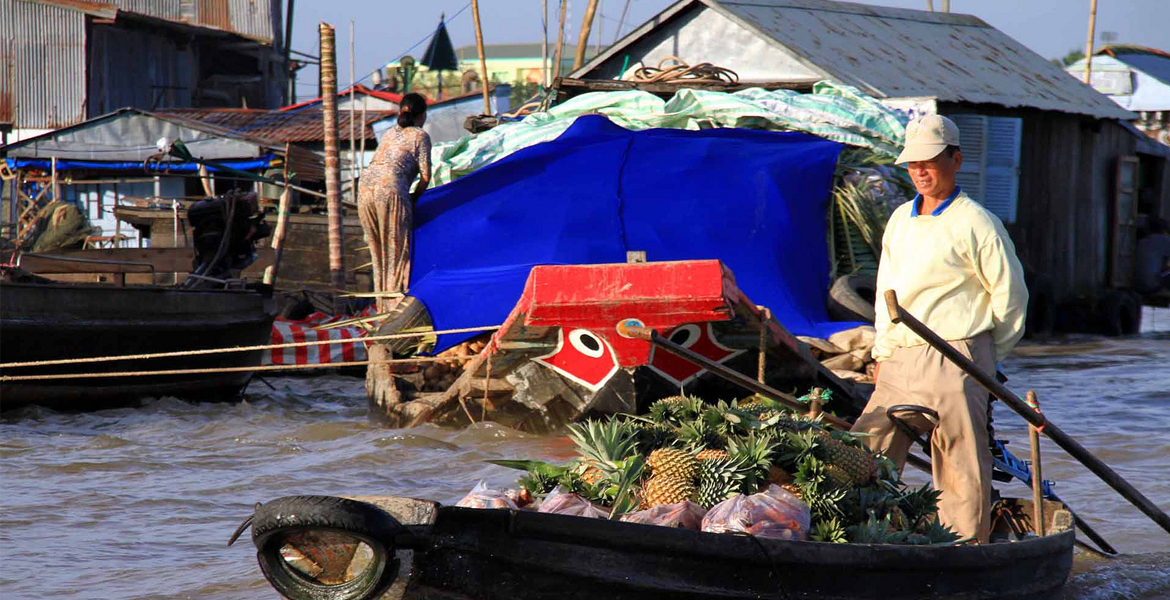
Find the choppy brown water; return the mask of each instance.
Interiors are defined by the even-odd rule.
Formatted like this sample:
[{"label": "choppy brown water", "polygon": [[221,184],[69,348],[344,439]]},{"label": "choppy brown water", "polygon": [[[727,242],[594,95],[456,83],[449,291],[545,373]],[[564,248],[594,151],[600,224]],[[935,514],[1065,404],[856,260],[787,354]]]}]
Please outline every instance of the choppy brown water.
[{"label": "choppy brown water", "polygon": [[[227,549],[226,539],[256,502],[297,493],[398,494],[454,502],[479,479],[506,487],[516,473],[482,462],[495,457],[567,458],[571,450],[563,438],[531,436],[489,424],[462,431],[426,427],[388,431],[369,419],[360,379],[327,377],[272,379],[276,392],[254,383],[250,401],[238,404],[193,404],[170,399],[150,401],[139,407],[69,415],[35,408],[6,414],[0,422],[0,592],[3,599],[57,597],[84,598],[270,598],[276,595],[261,576],[248,542]],[[1146,310],[1143,336],[1127,339],[1072,337],[1041,346],[1025,345],[1005,366],[1014,390],[1035,389],[1049,417],[1112,465],[1164,510],[1170,508],[1170,310]],[[1059,481],[1057,491],[1127,556],[1104,560],[1079,553],[1065,596],[1071,600],[1170,598],[1170,538],[1052,444],[1045,444],[1045,477]],[[1010,439],[1017,455],[1027,455],[1024,422],[1002,407],[996,412],[999,435]],[[1019,483],[1000,485],[1005,495],[1028,496],[1028,490]]]}]

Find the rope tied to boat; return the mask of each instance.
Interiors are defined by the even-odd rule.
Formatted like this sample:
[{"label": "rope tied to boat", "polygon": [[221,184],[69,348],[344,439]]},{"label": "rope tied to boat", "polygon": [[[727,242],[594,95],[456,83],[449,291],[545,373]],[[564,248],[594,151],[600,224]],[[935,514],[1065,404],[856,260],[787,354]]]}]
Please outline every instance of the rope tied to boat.
[{"label": "rope tied to boat", "polygon": [[334,368],[368,366],[374,364],[413,364],[472,360],[477,356],[457,357],[436,356],[399,359],[357,361],[292,365],[265,365],[234,367],[224,367],[143,371],[76,373],[10,376],[0,376],[0,382],[6,382],[123,377],[177,375],[192,375],[240,372],[281,371],[308,369]]},{"label": "rope tied to boat", "polygon": [[[484,332],[498,330],[500,326],[474,327],[378,335],[360,338],[350,338],[247,346],[140,354],[135,354],[69,359],[0,363],[0,369],[117,361],[124,360],[139,360],[206,355],[213,354],[270,350],[358,342],[375,342],[387,340],[448,334]],[[13,380],[8,377],[1,377],[0,381]],[[456,360],[450,357],[439,360]]]}]

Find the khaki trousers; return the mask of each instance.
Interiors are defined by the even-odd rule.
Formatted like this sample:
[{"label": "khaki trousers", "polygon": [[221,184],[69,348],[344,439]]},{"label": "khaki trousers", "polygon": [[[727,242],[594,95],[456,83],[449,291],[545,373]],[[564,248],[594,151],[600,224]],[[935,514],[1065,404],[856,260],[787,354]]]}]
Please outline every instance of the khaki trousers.
[{"label": "khaki trousers", "polygon": [[[949,526],[963,538],[975,538],[987,544],[990,527],[991,468],[992,463],[987,430],[988,392],[930,345],[896,349],[881,365],[877,386],[863,413],[853,426],[852,431],[874,434],[862,440],[872,451],[884,453],[902,469],[911,443],[910,438],[897,429],[887,417],[886,408],[901,404],[918,405],[935,410],[940,417],[931,439],[933,484],[940,491],[939,516],[942,523]],[[960,352],[988,372],[995,372],[994,349],[990,333],[982,333],[970,339],[949,342]]]},{"label": "khaki trousers", "polygon": [[[389,199],[359,199],[358,214],[370,252],[373,272],[373,286],[375,292],[406,292],[410,277],[412,230],[412,208],[409,198],[400,198],[391,192]],[[391,298],[377,298],[378,311],[384,312],[399,302]]]}]

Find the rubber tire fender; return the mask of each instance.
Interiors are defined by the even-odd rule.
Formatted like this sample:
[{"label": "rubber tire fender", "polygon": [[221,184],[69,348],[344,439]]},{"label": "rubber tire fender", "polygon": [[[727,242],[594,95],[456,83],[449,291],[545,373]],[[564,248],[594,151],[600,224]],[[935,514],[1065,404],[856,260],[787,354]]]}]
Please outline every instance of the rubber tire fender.
[{"label": "rubber tire fender", "polygon": [[850,275],[845,275],[836,279],[830,289],[827,307],[830,317],[840,321],[862,321],[870,323],[875,323],[875,312],[876,276],[865,273],[855,273]]},{"label": "rubber tire fender", "polygon": [[[398,561],[395,557],[394,538],[406,529],[388,513],[371,504],[332,496],[299,495],[279,498],[256,508],[252,523],[252,539],[257,551],[257,559],[266,578],[281,595],[291,600],[366,600],[379,597],[393,583],[398,573]],[[337,585],[325,585],[314,582],[294,571],[282,557],[280,551],[284,543],[284,535],[308,530],[345,533],[366,543],[373,551],[372,567],[351,581]]]},{"label": "rubber tire fender", "polygon": [[1098,305],[1097,316],[1103,333],[1111,337],[1132,335],[1139,334],[1141,325],[1141,303],[1132,293],[1122,290],[1108,290]]}]

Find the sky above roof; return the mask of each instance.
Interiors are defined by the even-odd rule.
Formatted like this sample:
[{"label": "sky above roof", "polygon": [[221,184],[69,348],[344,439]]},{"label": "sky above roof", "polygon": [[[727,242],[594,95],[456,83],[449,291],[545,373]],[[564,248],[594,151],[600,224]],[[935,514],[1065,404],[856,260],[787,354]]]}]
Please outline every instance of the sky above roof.
[{"label": "sky above roof", "polygon": [[[448,16],[448,33],[456,47],[476,42],[468,0],[432,0],[428,2],[386,2],[382,0],[348,0],[344,2],[305,0],[295,3],[293,49],[314,55],[318,53],[318,22],[330,22],[336,30],[339,87],[347,87],[350,81],[350,33],[352,20],[355,44],[354,71],[359,81],[377,68],[406,54],[419,58],[426,49],[425,40],[437,25],[442,12]],[[951,11],[975,15],[1046,58],[1056,58],[1085,47],[1090,0],[951,0]],[[1103,43],[1106,33],[1115,34],[1114,43],[1129,43],[1170,50],[1170,33],[1163,24],[1170,22],[1170,0],[1098,0],[1096,27],[1097,43]],[[509,44],[539,42],[542,34],[541,0],[480,0],[480,9],[485,43]],[[597,44],[599,30],[603,46],[613,42],[620,22],[623,35],[672,4],[675,0],[600,0],[599,17],[595,21],[590,43]],[[575,43],[587,0],[570,0],[566,20],[566,44]],[[297,89],[298,100],[317,96],[317,70],[311,66],[299,71]],[[925,9],[927,0],[854,0],[862,4]],[[558,0],[547,0],[549,42],[555,44]],[[936,9],[941,9],[942,0],[933,0]],[[625,6],[629,7],[623,23],[621,16]]]}]

